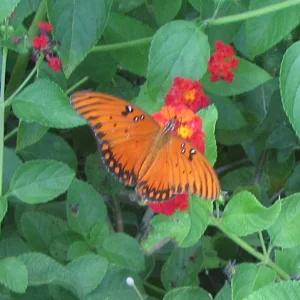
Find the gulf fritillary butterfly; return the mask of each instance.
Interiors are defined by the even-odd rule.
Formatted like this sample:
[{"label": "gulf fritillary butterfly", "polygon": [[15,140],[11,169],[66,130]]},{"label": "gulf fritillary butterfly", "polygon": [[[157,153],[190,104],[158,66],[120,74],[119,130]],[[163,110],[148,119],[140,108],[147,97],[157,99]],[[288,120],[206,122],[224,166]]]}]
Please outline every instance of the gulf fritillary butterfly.
[{"label": "gulf fritillary butterfly", "polygon": [[112,174],[125,184],[131,186],[136,186],[136,192],[143,199],[151,201],[164,201],[172,199],[178,194],[186,193],[197,194],[206,199],[214,199],[220,194],[220,185],[216,174],[209,162],[199,150],[190,142],[171,133],[175,122],[169,122],[165,127],[161,127],[150,115],[131,103],[113,96],[97,92],[83,91],[74,93],[71,97],[71,102],[76,111],[87,120],[94,131],[100,145],[100,149],[104,163]]}]

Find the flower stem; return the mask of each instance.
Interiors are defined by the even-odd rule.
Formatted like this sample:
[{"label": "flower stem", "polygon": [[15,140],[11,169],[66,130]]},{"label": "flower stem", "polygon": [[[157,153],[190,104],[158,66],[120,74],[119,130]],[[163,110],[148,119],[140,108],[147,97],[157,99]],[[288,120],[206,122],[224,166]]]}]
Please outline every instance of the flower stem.
[{"label": "flower stem", "polygon": [[149,283],[145,281],[144,284],[144,286],[159,294],[163,296],[166,294],[166,291],[160,288]]},{"label": "flower stem", "polygon": [[228,231],[228,230],[224,228],[220,220],[214,219],[216,218],[211,218],[210,220],[210,224],[216,227],[224,233],[225,235],[250,254],[276,271],[279,276],[283,279],[288,280],[290,279],[290,275],[287,273],[279,266],[275,263],[268,257],[257,251],[244,241],[244,240]]},{"label": "flower stem", "polygon": [[10,132],[4,136],[4,142],[11,138],[13,136],[18,132],[18,127],[17,127]]},{"label": "flower stem", "polygon": [[153,38],[153,35],[152,37],[142,38],[141,39],[133,40],[125,42],[111,44],[105,45],[96,46],[92,48],[90,52],[102,52],[116,50],[125,49],[130,47],[134,47],[140,45],[147,44],[151,42]]},{"label": "flower stem", "polygon": [[247,20],[252,18],[261,16],[266,14],[271,13],[278,11],[300,4],[300,0],[288,0],[283,2],[282,2],[272,5],[267,6],[262,8],[234,15],[208,20],[208,24],[211,25],[220,25],[237,22]]},{"label": "flower stem", "polygon": [[71,93],[78,87],[87,81],[89,78],[90,77],[86,76],[84,77],[71,87],[66,91],[66,94],[70,94]]},{"label": "flower stem", "polygon": [[263,236],[261,231],[258,232],[258,233],[262,248],[264,256],[267,256],[268,255],[267,252],[264,241]]}]

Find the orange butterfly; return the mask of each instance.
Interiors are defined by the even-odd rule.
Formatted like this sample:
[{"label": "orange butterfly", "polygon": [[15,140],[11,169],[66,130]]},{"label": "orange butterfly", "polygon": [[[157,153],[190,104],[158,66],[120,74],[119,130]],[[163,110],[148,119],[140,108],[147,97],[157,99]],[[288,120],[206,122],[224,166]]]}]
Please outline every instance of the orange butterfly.
[{"label": "orange butterfly", "polygon": [[104,163],[112,174],[125,184],[132,186],[136,185],[136,192],[143,199],[153,201],[165,201],[173,198],[178,194],[186,193],[197,194],[204,198],[214,199],[220,194],[220,185],[216,173],[208,161],[198,149],[190,142],[171,133],[175,122],[169,122],[165,127],[161,127],[150,115],[131,103],[113,96],[97,92],[82,91],[74,93],[71,97],[71,103],[78,113],[86,119],[94,131],[99,142]]}]

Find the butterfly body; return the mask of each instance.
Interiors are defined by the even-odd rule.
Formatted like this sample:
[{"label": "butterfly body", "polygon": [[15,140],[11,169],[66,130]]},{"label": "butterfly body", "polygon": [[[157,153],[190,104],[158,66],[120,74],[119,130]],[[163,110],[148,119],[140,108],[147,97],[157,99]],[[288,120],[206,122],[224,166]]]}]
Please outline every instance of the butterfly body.
[{"label": "butterfly body", "polygon": [[149,115],[134,105],[124,100],[108,95],[96,92],[81,91],[71,95],[71,102],[73,106],[88,122],[94,131],[99,143],[104,164],[115,177],[127,185],[136,186],[136,191],[141,198],[151,201],[164,201],[174,198],[177,194],[184,193],[197,194],[208,199],[215,199],[220,192],[219,181],[212,167],[200,151],[191,143],[172,133],[175,125],[175,120],[170,121],[162,127]]}]

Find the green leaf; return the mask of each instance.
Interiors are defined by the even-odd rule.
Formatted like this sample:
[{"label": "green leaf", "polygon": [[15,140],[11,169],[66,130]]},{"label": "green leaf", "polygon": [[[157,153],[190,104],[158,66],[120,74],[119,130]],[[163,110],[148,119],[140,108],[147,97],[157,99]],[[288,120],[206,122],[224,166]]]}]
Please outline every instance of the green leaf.
[{"label": "green leaf", "polygon": [[9,188],[13,175],[18,168],[23,164],[21,160],[17,155],[13,149],[8,148],[4,147],[4,160],[3,179],[3,194],[5,194],[9,189]]},{"label": "green leaf", "polygon": [[100,253],[103,246],[103,243],[106,238],[110,235],[111,231],[111,229],[107,221],[102,221],[104,222],[99,222],[91,229],[88,242],[89,242],[89,245],[96,249],[97,253]]},{"label": "green leaf", "polygon": [[38,212],[31,211],[23,213],[21,220],[21,229],[24,236],[27,241],[32,248],[36,251],[47,253],[49,253],[50,247],[54,239],[64,233],[70,232],[70,229],[65,221],[57,217],[53,216],[49,214]]},{"label": "green leaf", "polygon": [[300,245],[300,237],[298,228],[300,227],[300,208],[299,204],[300,194],[298,193],[293,195],[292,195],[281,200],[282,206],[281,212],[280,212],[279,216],[274,224],[268,230],[271,240],[271,244],[274,246],[278,246],[284,248],[291,248]]},{"label": "green leaf", "polygon": [[164,95],[167,93],[172,84],[173,80],[176,76],[186,77],[195,80],[200,79],[206,71],[210,52],[207,37],[196,24],[188,21],[178,20],[180,21],[173,21],[163,26],[156,32],[151,44],[149,56],[148,72],[148,76],[147,86],[152,99],[155,99],[160,92]]},{"label": "green leaf", "polygon": [[237,69],[234,69],[234,74],[235,74],[233,82],[229,83],[225,81],[221,80],[216,82],[211,82],[209,73],[206,73],[202,79],[203,87],[209,92],[216,95],[223,96],[231,96],[247,92],[253,89],[271,79],[272,77],[265,71],[263,69],[252,63],[243,59],[239,58],[239,65]]},{"label": "green leaf", "polygon": [[74,171],[61,162],[48,160],[37,160],[35,161],[27,162],[19,167],[14,174],[11,183],[10,188],[8,193],[17,197],[21,200],[29,204],[33,204],[47,202],[65,192],[70,185],[75,175]]},{"label": "green leaf", "polygon": [[27,272],[26,267],[23,262],[19,258],[15,257],[7,257],[7,258],[0,260],[0,282],[9,289],[17,293],[25,293],[26,289],[28,285],[28,276]]},{"label": "green leaf", "polygon": [[190,196],[188,214],[190,218],[191,224],[190,228],[187,235],[181,243],[180,241],[180,247],[190,247],[197,243],[203,234],[207,227],[209,222],[209,217],[212,212],[213,206],[212,201],[204,200],[197,196]]},{"label": "green leaf", "polygon": [[[24,0],[20,1],[17,2],[19,2],[15,10],[15,14],[10,22],[12,25],[13,26],[17,26],[21,24],[25,18],[37,10],[41,2],[41,0]],[[11,0],[6,0],[9,1]],[[15,1],[10,1],[13,2]]]},{"label": "green leaf", "polygon": [[50,159],[60,161],[66,164],[71,168],[76,171],[77,169],[77,158],[73,150],[66,141],[59,136],[51,133],[46,133],[38,142],[31,146],[27,147],[20,152],[20,154],[24,159],[25,161],[37,159]]},{"label": "green leaf", "polygon": [[247,122],[242,113],[237,103],[226,97],[213,96],[209,98],[211,99],[211,100],[215,105],[217,109],[218,113],[219,116],[216,125],[217,130],[218,129],[229,130],[237,130],[247,125]]},{"label": "green leaf", "polygon": [[298,245],[297,247],[288,249],[275,250],[275,263],[279,266],[289,274],[292,275],[299,274],[300,270],[300,248]]},{"label": "green leaf", "polygon": [[298,164],[293,171],[293,172],[286,183],[285,190],[286,194],[288,195],[292,195],[292,194],[300,192],[300,165]]},{"label": "green leaf", "polygon": [[[63,72],[57,72],[50,68],[48,63],[44,61],[43,61],[40,66],[39,69],[39,74],[38,78],[52,81],[58,85],[62,90],[66,90],[69,84],[70,87],[71,85],[67,80]],[[83,76],[82,75],[80,79],[82,79]]]},{"label": "green leaf", "polygon": [[[103,34],[107,43],[111,44],[123,42],[127,42],[144,38],[153,37],[154,31],[151,27],[136,20],[127,16],[119,15],[111,12],[107,26]],[[123,67],[129,71],[138,75],[145,76],[147,68],[149,51],[150,41],[141,45],[134,45],[136,46],[113,51],[112,53],[115,60],[119,62]]]},{"label": "green leaf", "polygon": [[48,14],[50,22],[53,24],[54,29],[53,34],[55,39],[60,41],[61,45],[58,50],[63,63],[64,71],[67,77],[68,77],[76,67],[84,58],[99,39],[106,25],[112,2],[112,0],[92,0],[88,2],[82,0],[71,2],[71,3],[67,0],[53,0],[51,1],[47,1]]},{"label": "green leaf", "polygon": [[25,243],[23,238],[22,238],[17,234],[10,234],[10,235],[1,239],[0,244],[0,259],[1,259],[12,256],[17,256],[27,252],[31,252],[27,244]]},{"label": "green leaf", "polygon": [[86,295],[90,293],[100,284],[104,277],[107,271],[108,267],[108,261],[104,258],[93,254],[89,254],[78,258],[67,265],[67,269],[71,271],[75,275],[76,275],[80,284],[83,293]]},{"label": "green leaf", "polygon": [[49,285],[58,285],[70,291],[75,295],[82,299],[83,295],[81,286],[77,279],[75,275],[64,266],[58,263],[54,260],[46,255],[41,253],[29,252],[31,253],[26,253],[18,257],[26,266],[28,274],[28,286],[36,286],[48,284]]},{"label": "green leaf", "polygon": [[157,24],[161,26],[173,20],[180,10],[180,9],[182,5],[182,0],[167,0],[163,1],[159,0],[154,0],[153,3],[153,9],[155,17],[157,21]]},{"label": "green leaf", "polygon": [[68,249],[67,256],[67,260],[73,260],[83,256],[87,254],[93,254],[92,250],[89,245],[86,242],[78,240],[78,241],[73,242]]},{"label": "green leaf", "polygon": [[28,122],[36,122],[44,126],[59,128],[69,128],[82,125],[86,123],[84,119],[77,114],[71,105],[69,99],[59,86],[52,81],[42,79],[36,81],[27,87],[19,94],[14,99],[12,103],[14,113],[22,120]]},{"label": "green leaf", "polygon": [[300,42],[296,42],[287,50],[283,58],[281,66],[280,75],[280,87],[283,107],[289,120],[299,138],[300,136],[300,115],[298,115],[300,110],[300,100],[299,96],[298,91],[300,84],[300,79],[298,75],[298,71],[300,66]]},{"label": "green leaf", "polygon": [[19,124],[18,132],[17,137],[17,144],[16,151],[20,151],[25,148],[39,141],[46,133],[49,129],[49,128],[42,125],[36,122],[30,123],[22,122],[22,120]]},{"label": "green leaf", "polygon": [[[109,299],[114,300],[123,299],[138,300],[142,299],[136,294],[136,290],[126,284],[126,280],[129,276],[133,278],[136,286],[140,293],[144,294],[143,283],[136,273],[127,269],[122,269],[110,263],[108,271],[102,281],[92,293],[88,295],[87,300],[92,300]],[[142,298],[146,300],[146,296]]]},{"label": "green leaf", "polygon": [[264,230],[270,227],[275,221],[278,217],[280,212],[281,207],[281,203],[277,202],[270,207],[266,208],[250,193],[246,191],[242,191],[234,195],[226,206],[224,212],[222,223],[225,229],[233,233],[238,236],[244,236],[255,232]]},{"label": "green leaf", "polygon": [[143,248],[148,252],[153,251],[155,247],[159,246],[160,244],[165,242],[173,238],[178,244],[182,243],[189,233],[191,228],[191,220],[189,214],[185,212],[177,211],[174,215],[170,216],[161,215],[157,215],[152,219],[150,223],[154,229],[150,232],[146,240],[145,239],[142,243]]},{"label": "green leaf", "polygon": [[10,15],[17,6],[20,1],[21,0],[3,0],[1,1],[0,18],[0,25],[5,19],[6,18],[10,16]]},{"label": "green leaf", "polygon": [[[300,9],[299,6],[292,6],[272,13],[264,14],[263,16],[247,20],[246,25],[246,37],[249,55],[253,58],[269,49],[280,41],[294,28],[299,24]],[[251,0],[250,3],[249,10],[254,10],[263,8],[268,6],[277,4],[283,2],[280,0],[267,0],[263,1],[259,0]]]},{"label": "green leaf", "polygon": [[103,249],[106,253],[99,253],[105,255],[110,262],[125,268],[131,270],[139,272],[145,270],[145,259],[139,244],[136,240],[129,236],[123,233],[116,233],[109,236],[104,240],[103,245]]},{"label": "green leaf", "polygon": [[161,273],[161,279],[164,286],[167,291],[171,290],[175,287],[188,286],[199,286],[199,279],[198,275],[202,267],[204,258],[202,246],[198,244],[192,247],[183,249],[179,248],[174,249],[171,254],[168,258],[163,267]]},{"label": "green leaf", "polygon": [[114,0],[113,3],[112,7],[112,11],[120,13],[126,13],[131,11],[137,7],[143,4],[144,4],[144,0],[130,0],[126,1],[120,0]]},{"label": "green leaf", "polygon": [[237,300],[241,300],[250,295],[255,291],[274,282],[276,278],[276,272],[268,267],[262,265],[260,266],[255,264],[247,263],[241,263],[236,269],[232,281],[232,295],[233,299]]},{"label": "green leaf", "polygon": [[0,225],[7,212],[8,206],[7,198],[3,196],[0,196]]},{"label": "green leaf", "polygon": [[232,299],[232,292],[231,287],[228,282],[226,282],[219,292],[217,294],[214,300],[225,300]]},{"label": "green leaf", "polygon": [[215,128],[218,117],[218,112],[215,106],[211,105],[206,108],[200,110],[199,114],[203,121],[203,130],[205,134],[204,138],[205,140],[205,155],[212,165],[216,162],[217,156],[217,149],[215,137]]},{"label": "green leaf", "polygon": [[[6,39],[3,35],[0,35],[0,46],[2,47],[6,47],[10,50],[20,53],[26,53],[28,52],[28,48],[26,42],[25,44],[27,34],[27,30],[23,25],[19,25],[19,26],[13,29],[14,30],[9,30],[7,31],[7,35]],[[16,38],[20,40],[16,44],[14,40]]]},{"label": "green leaf", "polygon": [[204,289],[196,287],[180,287],[182,288],[177,288],[172,290],[167,293],[163,299],[164,300],[183,300],[181,299],[190,300],[198,299],[205,300],[211,300],[211,297]]},{"label": "green leaf", "polygon": [[107,216],[106,207],[100,195],[96,192],[92,186],[85,182],[75,179],[71,185],[68,191],[67,198],[67,219],[68,223],[72,230],[80,234],[84,237],[88,236],[93,226],[97,224],[105,221]]},{"label": "green leaf", "polygon": [[299,298],[300,290],[300,282],[298,281],[281,281],[279,282],[270,284],[255,292],[249,296],[243,299],[246,300],[294,300]]}]

